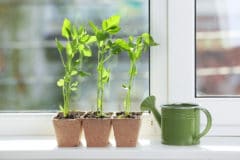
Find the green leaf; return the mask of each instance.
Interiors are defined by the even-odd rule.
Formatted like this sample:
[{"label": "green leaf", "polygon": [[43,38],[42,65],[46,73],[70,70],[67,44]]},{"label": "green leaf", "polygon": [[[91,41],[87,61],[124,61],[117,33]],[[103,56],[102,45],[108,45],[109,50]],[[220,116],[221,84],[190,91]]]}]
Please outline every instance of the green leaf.
[{"label": "green leaf", "polygon": [[73,61],[73,66],[78,67],[81,62],[80,58],[79,60],[78,58],[74,63]]},{"label": "green leaf", "polygon": [[136,44],[141,44],[142,42],[143,37],[141,36],[140,35],[137,39]]},{"label": "green leaf", "polygon": [[73,39],[76,39],[78,36],[78,32],[76,26],[73,25],[72,28],[72,33]]},{"label": "green leaf", "polygon": [[79,44],[78,48],[81,53],[82,51],[83,50],[85,46],[83,44]]},{"label": "green leaf", "polygon": [[122,86],[124,89],[128,89],[128,88],[127,84],[122,84]]},{"label": "green leaf", "polygon": [[79,75],[82,77],[90,76],[91,74],[87,72],[81,71],[79,71]]},{"label": "green leaf", "polygon": [[123,51],[129,51],[130,49],[127,42],[125,40],[121,39],[118,39],[113,42],[115,43],[113,43],[110,41],[108,41],[108,45],[111,49],[111,53],[114,54],[118,54],[122,52]]},{"label": "green leaf", "polygon": [[146,44],[149,46],[154,46],[158,45],[153,39],[151,35],[147,33],[143,33],[141,36]]},{"label": "green leaf", "polygon": [[108,40],[106,47],[106,49],[111,49],[111,53],[114,54],[118,54],[122,52],[122,51],[121,47],[114,42],[114,43],[110,40]]},{"label": "green leaf", "polygon": [[97,33],[99,30],[95,24],[93,22],[89,21],[89,24],[95,34],[97,34]]},{"label": "green leaf", "polygon": [[71,27],[71,23],[69,19],[65,18],[62,26],[62,36],[68,39],[69,39],[70,35],[69,32],[70,34]]},{"label": "green leaf", "polygon": [[64,79],[59,79],[57,82],[57,86],[60,87],[64,86]]},{"label": "green leaf", "polygon": [[79,83],[80,82],[76,81],[70,85],[72,86],[70,87],[77,87]]},{"label": "green leaf", "polygon": [[111,53],[117,55],[115,54],[120,54],[122,51],[122,49],[118,46],[112,46],[111,49]]},{"label": "green leaf", "polygon": [[79,42],[78,43],[77,39],[76,39],[70,42],[70,44],[72,49],[72,53],[73,55],[76,54],[77,50],[78,50],[78,46]]},{"label": "green leaf", "polygon": [[80,26],[78,30],[79,35],[82,36],[80,35],[84,34],[85,30],[84,32],[84,27],[82,26]]},{"label": "green leaf", "polygon": [[135,57],[134,57],[137,61],[140,57],[141,58],[143,51],[144,47],[143,49],[143,44],[139,44],[136,46]]},{"label": "green leaf", "polygon": [[77,87],[71,87],[71,91],[77,91]]},{"label": "green leaf", "polygon": [[125,40],[121,39],[117,39],[114,43],[115,44],[122,48],[123,50],[128,51],[130,50],[130,48],[128,44]]},{"label": "green leaf", "polygon": [[106,31],[109,32],[111,34],[115,34],[119,32],[121,29],[121,28],[117,26],[114,26],[110,28]]},{"label": "green leaf", "polygon": [[68,42],[67,41],[66,47],[66,51],[69,56],[72,56],[73,54],[73,52],[71,44]]},{"label": "green leaf", "polygon": [[141,104],[140,108],[141,108],[142,111],[151,110],[153,109],[151,108],[155,108],[155,96],[150,96],[146,98],[145,98]]},{"label": "green leaf", "polygon": [[107,32],[99,31],[98,30],[97,35],[96,37],[98,41],[105,41],[108,37],[109,39],[109,34]]},{"label": "green leaf", "polygon": [[87,57],[91,57],[92,56],[92,52],[90,48],[87,46],[83,45],[79,45],[79,52],[85,56]]},{"label": "green leaf", "polygon": [[96,36],[90,36],[90,37],[87,42],[87,44],[92,44],[90,43],[96,42],[97,38],[96,40]]},{"label": "green leaf", "polygon": [[104,43],[104,41],[100,41],[99,44],[100,47],[103,47]]},{"label": "green leaf", "polygon": [[110,70],[108,69],[103,68],[102,79],[103,83],[108,83],[110,78]]},{"label": "green leaf", "polygon": [[85,46],[85,48],[81,51],[83,51],[83,55],[87,57],[91,57],[92,55],[91,49],[89,47]]},{"label": "green leaf", "polygon": [[63,53],[62,52],[64,48],[64,47],[60,42],[60,40],[59,42],[57,38],[55,39],[57,47],[59,53]]},{"label": "green leaf", "polygon": [[90,38],[90,36],[86,34],[84,34],[83,36],[82,34],[81,41],[82,43],[86,43]]},{"label": "green leaf", "polygon": [[111,41],[113,40],[108,39],[110,40],[107,41],[107,44],[109,47],[115,45],[117,45]]},{"label": "green leaf", "polygon": [[103,20],[102,23],[102,29],[105,31],[107,31],[108,27],[107,20]]},{"label": "green leaf", "polygon": [[133,36],[129,36],[129,38],[128,38],[130,43],[132,43],[134,39]]},{"label": "green leaf", "polygon": [[108,31],[110,33],[117,33],[120,29],[119,25],[120,21],[120,16],[116,15],[115,15],[113,16],[112,16],[105,20],[103,20],[102,24],[102,28],[104,31]]},{"label": "green leaf", "polygon": [[75,70],[71,71],[71,76],[77,75],[79,73]]}]

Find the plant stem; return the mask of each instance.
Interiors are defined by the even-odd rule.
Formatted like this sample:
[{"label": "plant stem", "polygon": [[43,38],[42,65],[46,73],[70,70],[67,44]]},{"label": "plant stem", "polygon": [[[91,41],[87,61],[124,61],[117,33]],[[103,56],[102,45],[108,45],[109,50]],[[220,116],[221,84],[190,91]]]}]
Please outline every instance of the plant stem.
[{"label": "plant stem", "polygon": [[102,53],[101,49],[98,53],[98,64],[97,68],[98,72],[97,87],[98,85],[97,90],[97,108],[99,113],[100,111],[100,116],[104,115],[103,114],[103,109],[102,105],[103,97],[103,85],[102,81],[103,67],[102,57]]},{"label": "plant stem", "polygon": [[69,112],[70,99],[71,91],[71,85],[70,87],[71,83],[71,77],[69,77],[67,76],[65,85],[64,86],[64,96],[65,94],[64,103],[64,117],[68,117],[67,116]]},{"label": "plant stem", "polygon": [[99,82],[98,80],[99,87],[98,90],[99,88],[98,106],[100,113],[101,116],[103,113],[103,108],[102,104],[103,98],[103,86],[104,88],[102,81],[103,67],[100,63],[100,69],[98,73],[99,75],[99,80],[98,78]]},{"label": "plant stem", "polygon": [[68,117],[67,116],[69,112],[70,101],[71,91],[71,80],[72,82],[71,73],[72,69],[71,62],[71,58],[69,55],[67,58],[67,64],[66,68],[67,67],[65,71],[67,73],[65,77],[64,78],[64,84],[63,89],[64,87],[63,92],[64,92],[63,95],[65,95],[64,98],[64,112],[63,110],[64,114],[64,117]]},{"label": "plant stem", "polygon": [[113,55],[111,53],[109,56],[104,59],[103,63],[107,62]]},{"label": "plant stem", "polygon": [[102,75],[103,77],[103,65],[101,68],[101,72],[100,70],[101,74],[101,82],[100,80],[101,86],[101,92],[99,93],[101,93],[100,97],[101,95],[100,100],[101,98],[100,111],[100,116],[104,115],[103,114],[103,103],[102,105],[104,92],[103,78]]},{"label": "plant stem", "polygon": [[127,93],[125,99],[125,115],[126,115],[128,116],[130,112],[131,104],[131,95],[132,87],[134,79],[134,77],[135,77],[133,73],[134,71],[134,63],[131,63],[130,70],[129,75],[130,73],[130,76],[128,84],[128,88]]}]

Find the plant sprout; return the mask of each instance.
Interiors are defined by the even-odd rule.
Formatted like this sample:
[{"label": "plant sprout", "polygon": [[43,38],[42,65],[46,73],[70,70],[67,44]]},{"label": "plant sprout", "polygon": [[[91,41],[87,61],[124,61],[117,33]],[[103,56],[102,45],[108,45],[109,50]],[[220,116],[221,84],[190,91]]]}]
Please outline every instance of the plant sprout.
[{"label": "plant sprout", "polygon": [[129,78],[128,82],[122,85],[123,88],[128,90],[127,91],[124,101],[124,108],[125,116],[129,116],[131,108],[131,97],[132,89],[135,77],[137,76],[137,68],[136,64],[141,57],[144,52],[149,47],[158,45],[153,39],[150,34],[146,33],[141,34],[143,35],[137,37],[136,40],[131,36],[129,36],[128,42],[122,39],[118,39],[116,40],[116,44],[122,48],[120,49],[127,51],[130,61],[130,68],[128,74],[129,74]]},{"label": "plant sprout", "polygon": [[120,16],[115,15],[107,19],[102,21],[102,25],[100,29],[92,22],[88,22],[93,31],[94,35],[96,38],[97,46],[98,50],[97,57],[98,55],[97,70],[97,112],[99,117],[104,117],[103,106],[104,91],[105,85],[109,82],[110,76],[110,68],[106,68],[106,63],[111,59],[114,54],[116,54],[120,53],[119,47],[118,47],[112,39],[112,36],[120,31],[119,22],[120,24]]},{"label": "plant sprout", "polygon": [[[58,51],[60,55],[61,61],[63,65],[64,69],[64,77],[58,80],[56,85],[62,88],[63,101],[63,105],[64,106],[60,105],[60,111],[63,112],[64,117],[67,117],[69,113],[70,100],[72,92],[77,90],[79,86],[79,82],[74,79],[77,75],[82,77],[90,75],[82,70],[82,66],[83,58],[86,57],[90,57],[92,54],[90,47],[89,49],[89,44],[95,41],[95,37],[88,35],[86,31],[82,25],[78,29],[76,26],[72,25],[69,19],[64,19],[64,21],[62,27],[62,36],[66,39],[66,43],[65,47],[58,39],[56,39],[56,43]],[[65,54],[67,58],[64,58],[63,54]]]}]

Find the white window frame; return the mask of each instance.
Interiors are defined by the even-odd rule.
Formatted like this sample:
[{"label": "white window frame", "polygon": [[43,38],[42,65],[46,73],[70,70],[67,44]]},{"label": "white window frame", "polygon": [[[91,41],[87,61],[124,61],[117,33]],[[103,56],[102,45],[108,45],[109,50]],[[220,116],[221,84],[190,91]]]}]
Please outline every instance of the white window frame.
[{"label": "white window frame", "polygon": [[[194,0],[150,0],[150,31],[154,38],[160,45],[156,47],[151,47],[150,64],[150,94],[156,96],[158,108],[162,104],[174,102],[193,102],[198,103],[210,110],[213,118],[213,126],[209,134],[211,135],[240,136],[240,120],[238,120],[238,114],[240,110],[240,99],[232,98],[223,98],[219,99],[213,98],[195,98],[194,95],[194,66],[194,53],[195,49],[194,42],[194,14],[195,4]],[[53,135],[52,119],[55,113],[0,113],[0,135],[32,135]],[[143,117],[144,119],[141,134],[143,136],[148,136],[159,135],[160,133],[157,123],[151,115]]]},{"label": "white window frame", "polygon": [[194,93],[195,87],[194,81],[195,81],[194,75],[195,71],[195,42],[195,30],[194,26],[195,14],[195,0],[183,0],[179,1],[175,0],[168,0],[168,23],[169,27],[168,42],[168,54],[169,58],[168,65],[169,75],[168,73],[169,86],[168,93],[169,91],[168,102],[193,102],[198,103],[204,107],[205,107],[211,112],[213,120],[213,126],[209,134],[211,135],[232,136],[240,136],[240,121],[239,117],[240,109],[240,98],[196,98]]}]

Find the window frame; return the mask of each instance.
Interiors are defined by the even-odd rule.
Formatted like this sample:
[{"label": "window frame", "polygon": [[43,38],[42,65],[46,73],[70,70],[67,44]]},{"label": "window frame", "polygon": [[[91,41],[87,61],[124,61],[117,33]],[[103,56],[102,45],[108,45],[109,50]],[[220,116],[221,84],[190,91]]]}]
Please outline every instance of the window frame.
[{"label": "window frame", "polygon": [[[195,20],[196,16],[195,12],[196,6],[196,0],[186,0],[182,1],[168,0],[168,11],[169,37],[168,35],[169,43],[168,47],[169,51],[168,53],[169,55],[168,68],[169,72],[168,76],[169,82],[169,91],[168,102],[192,102],[197,103],[206,108],[211,112],[213,120],[213,125],[210,131],[209,135],[228,136],[240,136],[240,122],[238,113],[240,112],[240,98],[228,98],[224,97],[216,98],[196,97],[195,92],[195,52],[196,38]],[[226,106],[228,107],[226,110]]]},{"label": "window frame", "polygon": [[[193,102],[198,103],[209,110],[212,114],[213,118],[213,126],[208,135],[215,136],[240,136],[240,121],[237,120],[240,109],[236,107],[240,105],[240,99],[234,98],[195,98],[195,82],[194,75],[195,59],[194,55],[195,47],[195,29],[194,25],[195,11],[195,1],[189,0],[178,1],[172,0],[150,0],[150,31],[154,38],[160,45],[150,49],[150,95],[155,95],[157,100],[156,104],[159,110],[161,104],[176,102]],[[55,113],[0,113],[0,135],[9,135],[40,136],[54,135],[54,131],[52,125],[52,119]],[[157,123],[152,115],[148,114],[143,117],[141,137],[146,137],[158,135],[161,133]],[[230,115],[232,116],[226,116],[226,112]],[[225,109],[227,105],[229,109]]]}]

